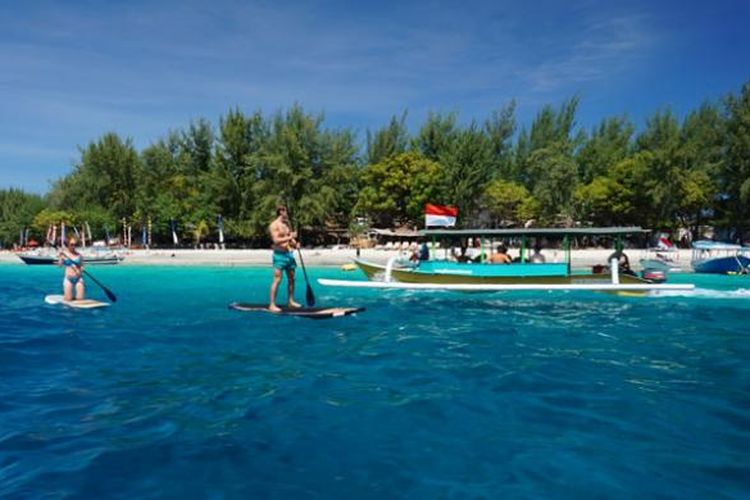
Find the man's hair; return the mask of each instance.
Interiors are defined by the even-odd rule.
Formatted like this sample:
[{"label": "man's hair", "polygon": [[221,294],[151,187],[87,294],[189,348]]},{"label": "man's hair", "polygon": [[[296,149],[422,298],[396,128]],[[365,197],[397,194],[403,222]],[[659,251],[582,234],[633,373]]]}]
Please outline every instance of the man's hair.
[{"label": "man's hair", "polygon": [[287,209],[285,206],[281,205],[278,205],[276,209],[276,215],[279,216],[282,211],[287,211]]}]

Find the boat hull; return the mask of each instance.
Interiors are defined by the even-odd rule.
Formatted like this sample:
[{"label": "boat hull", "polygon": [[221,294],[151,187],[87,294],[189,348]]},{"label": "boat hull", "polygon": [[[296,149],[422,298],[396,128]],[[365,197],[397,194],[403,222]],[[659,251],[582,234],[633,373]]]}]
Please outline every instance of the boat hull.
[{"label": "boat hull", "polygon": [[[25,255],[19,255],[19,257],[26,265],[52,265],[56,264],[58,260],[57,257],[49,256]],[[124,258],[114,256],[108,257],[86,258],[84,255],[84,261],[85,265],[114,265],[119,263]]]},{"label": "boat hull", "polygon": [[[391,270],[391,279],[403,283],[444,284],[448,285],[457,284],[484,285],[519,285],[528,284],[553,285],[599,283],[611,283],[611,275],[606,273],[562,274],[544,276],[540,275],[513,276],[509,275],[504,276],[457,274],[424,273],[418,270],[405,268],[395,268]],[[384,266],[355,259],[357,265],[371,281],[383,281],[387,267]],[[508,273],[516,264],[505,265],[495,264],[468,264],[468,266],[482,266],[484,272],[494,267]],[[630,284],[647,283],[649,282],[636,276],[622,273],[619,277],[621,283]]]},{"label": "boat hull", "polygon": [[750,267],[750,258],[743,255],[724,257],[702,260],[697,260],[692,262],[692,267],[696,273],[713,274],[730,274],[746,272]]}]

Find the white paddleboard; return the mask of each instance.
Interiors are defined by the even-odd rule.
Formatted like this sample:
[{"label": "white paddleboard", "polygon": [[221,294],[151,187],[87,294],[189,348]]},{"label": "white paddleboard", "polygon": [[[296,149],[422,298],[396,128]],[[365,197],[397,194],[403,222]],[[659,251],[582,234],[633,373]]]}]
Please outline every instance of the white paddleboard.
[{"label": "white paddleboard", "polygon": [[56,305],[61,304],[66,306],[75,308],[88,309],[110,306],[110,303],[90,299],[67,301],[65,301],[63,295],[48,295],[44,297],[47,304]]}]

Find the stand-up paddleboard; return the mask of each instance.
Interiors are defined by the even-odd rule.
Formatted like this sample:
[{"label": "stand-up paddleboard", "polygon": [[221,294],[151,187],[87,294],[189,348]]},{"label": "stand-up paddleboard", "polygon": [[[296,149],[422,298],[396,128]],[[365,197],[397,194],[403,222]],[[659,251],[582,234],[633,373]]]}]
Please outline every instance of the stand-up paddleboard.
[{"label": "stand-up paddleboard", "polygon": [[358,307],[305,307],[297,308],[281,307],[281,312],[275,313],[271,312],[268,308],[268,304],[247,303],[236,302],[229,304],[229,308],[235,310],[245,312],[264,312],[272,314],[301,317],[313,319],[324,319],[347,316],[356,313],[364,311],[366,308]]},{"label": "stand-up paddleboard", "polygon": [[86,309],[105,307],[110,306],[110,303],[90,299],[67,301],[65,301],[63,295],[48,295],[44,297],[47,304],[56,305],[62,304],[68,307]]}]

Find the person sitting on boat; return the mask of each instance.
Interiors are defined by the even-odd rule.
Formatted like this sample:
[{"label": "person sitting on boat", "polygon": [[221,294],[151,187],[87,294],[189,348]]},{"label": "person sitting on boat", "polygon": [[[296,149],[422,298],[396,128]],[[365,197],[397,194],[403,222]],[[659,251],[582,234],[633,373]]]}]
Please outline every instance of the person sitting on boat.
[{"label": "person sitting on boat", "polygon": [[460,247],[459,253],[457,253],[455,247],[451,249],[451,256],[456,262],[463,263],[471,262],[471,259],[467,255],[467,248],[463,243]]},{"label": "person sitting on boat", "polygon": [[541,248],[538,244],[534,248],[534,253],[530,256],[529,261],[532,263],[543,263],[547,262],[545,257],[541,252]]},{"label": "person sitting on boat", "polygon": [[75,236],[69,236],[66,247],[59,252],[58,264],[65,267],[63,283],[63,293],[65,301],[82,300],[85,298],[85,287],[83,277],[83,257],[77,250],[77,240]]},{"label": "person sitting on boat", "polygon": [[270,301],[268,309],[272,312],[281,312],[281,308],[276,305],[278,287],[283,277],[282,273],[286,271],[288,286],[288,307],[293,308],[301,308],[300,304],[294,301],[295,275],[296,262],[293,251],[299,247],[296,232],[291,231],[286,207],[280,206],[276,210],[277,218],[270,224],[269,229],[273,243],[273,263],[274,275],[270,291]]},{"label": "person sitting on boat", "polygon": [[478,237],[473,239],[469,239],[468,247],[466,251],[466,255],[470,262],[480,262],[482,258],[481,256],[482,252],[481,241]]},{"label": "person sitting on boat", "polygon": [[611,263],[612,259],[616,259],[618,263],[618,269],[620,273],[629,274],[635,274],[632,270],[629,263],[629,259],[622,249],[619,249],[614,252],[608,257],[608,263]]},{"label": "person sitting on boat", "polygon": [[413,262],[425,261],[429,261],[429,248],[426,242],[423,241],[419,247],[414,250],[409,260]]},{"label": "person sitting on boat", "polygon": [[490,263],[495,264],[511,264],[513,259],[509,256],[507,252],[507,248],[503,245],[497,245],[497,251],[490,258]]}]

